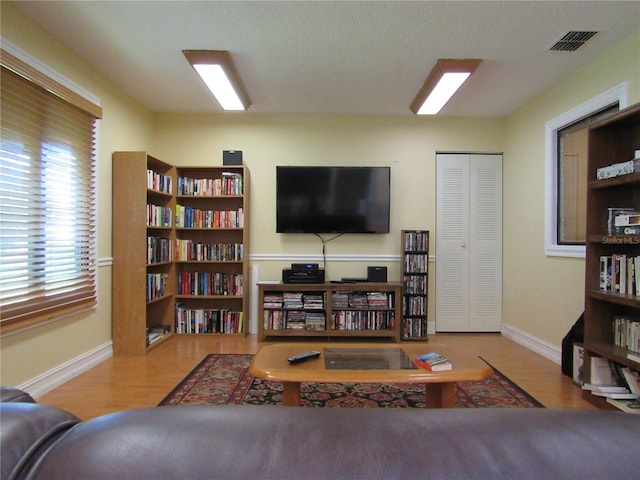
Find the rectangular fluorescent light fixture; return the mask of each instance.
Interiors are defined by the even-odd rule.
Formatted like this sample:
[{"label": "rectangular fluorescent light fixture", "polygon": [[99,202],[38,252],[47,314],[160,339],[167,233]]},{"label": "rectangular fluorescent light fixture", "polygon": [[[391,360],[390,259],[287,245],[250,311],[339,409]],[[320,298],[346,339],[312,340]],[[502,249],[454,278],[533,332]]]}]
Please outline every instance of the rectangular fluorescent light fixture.
[{"label": "rectangular fluorescent light fixture", "polygon": [[232,62],[231,57],[228,51],[210,50],[183,50],[184,55],[212,93],[222,108],[227,111],[240,111],[247,110],[252,103]]},{"label": "rectangular fluorescent light fixture", "polygon": [[422,115],[436,115],[475,70],[482,60],[471,59],[460,60],[450,59],[439,59],[427,78],[422,87],[413,101],[410,106],[410,110],[415,114]]}]

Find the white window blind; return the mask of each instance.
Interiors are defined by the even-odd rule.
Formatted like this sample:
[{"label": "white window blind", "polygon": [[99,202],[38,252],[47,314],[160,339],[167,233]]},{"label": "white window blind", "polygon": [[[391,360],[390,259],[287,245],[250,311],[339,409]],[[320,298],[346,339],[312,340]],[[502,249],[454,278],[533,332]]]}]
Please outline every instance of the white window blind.
[{"label": "white window blind", "polygon": [[101,114],[99,107],[90,112],[65,92],[63,87],[48,79],[39,72],[31,70],[3,51],[0,90],[1,94],[0,127],[0,319],[3,333],[94,306],[96,301],[95,165],[94,158],[96,118]]}]

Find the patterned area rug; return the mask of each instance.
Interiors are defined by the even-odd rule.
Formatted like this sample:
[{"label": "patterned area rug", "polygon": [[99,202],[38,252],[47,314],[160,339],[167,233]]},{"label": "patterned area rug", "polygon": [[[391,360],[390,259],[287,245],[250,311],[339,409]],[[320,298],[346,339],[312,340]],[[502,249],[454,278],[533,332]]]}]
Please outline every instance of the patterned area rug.
[{"label": "patterned area rug", "polygon": [[[226,404],[275,405],[282,404],[282,383],[271,382],[253,377],[248,370],[252,355],[248,354],[210,354],[193,371],[160,402],[160,406],[195,404]],[[401,384],[397,385],[377,384],[328,384],[302,383],[301,388],[301,406],[314,407],[338,407],[347,408],[370,407],[425,407],[425,386],[421,384]],[[485,380],[456,383],[456,408],[506,407],[525,408],[545,408],[542,404],[524,391],[495,369],[495,374]]]}]

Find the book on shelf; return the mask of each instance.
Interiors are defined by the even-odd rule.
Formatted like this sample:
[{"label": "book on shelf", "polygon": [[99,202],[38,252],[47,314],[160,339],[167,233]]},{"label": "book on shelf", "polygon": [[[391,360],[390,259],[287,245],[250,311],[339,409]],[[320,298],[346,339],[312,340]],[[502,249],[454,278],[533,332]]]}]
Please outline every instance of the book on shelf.
[{"label": "book on shelf", "polygon": [[166,335],[168,335],[171,331],[171,327],[167,325],[155,325],[147,329],[147,347],[159,341]]},{"label": "book on shelf", "polygon": [[586,383],[581,387],[585,390],[601,392],[602,393],[624,393],[628,391],[625,387],[621,386],[613,385],[597,385]]},{"label": "book on shelf", "polygon": [[590,365],[590,377],[588,384],[600,386],[615,386],[616,384],[612,374],[608,359],[604,357],[592,357]]},{"label": "book on shelf", "polygon": [[634,371],[627,367],[621,367],[621,372],[628,386],[629,390],[633,393],[640,394],[640,377],[638,372]]},{"label": "book on shelf", "polygon": [[625,207],[624,208],[616,207],[608,208],[607,229],[607,235],[614,235],[615,227],[615,221],[617,216],[630,213],[634,211],[634,209]]},{"label": "book on shelf", "polygon": [[597,169],[596,174],[598,180],[601,180],[629,174],[635,173],[640,171],[640,159],[634,158],[634,159],[623,162],[616,163],[602,167]]},{"label": "book on shelf", "polygon": [[159,341],[162,337],[160,334],[153,332],[149,332],[147,335],[147,345],[151,345]]},{"label": "book on shelf", "polygon": [[639,357],[640,355],[640,322],[637,318],[624,316],[625,315],[615,315],[612,322],[613,343],[617,346],[630,350],[630,353],[638,352]]},{"label": "book on shelf", "polygon": [[620,399],[635,399],[640,398],[640,380],[638,372],[618,363],[603,357],[593,357],[591,360],[591,382],[584,384],[582,388],[590,391],[594,395],[607,398]]},{"label": "book on shelf", "polygon": [[440,354],[436,352],[430,352],[425,354],[419,355],[413,361],[419,366],[427,369],[431,371],[444,371],[452,369],[452,364],[449,359]]},{"label": "book on shelf", "polygon": [[640,399],[617,399],[607,398],[606,400],[608,403],[625,412],[630,413],[640,414]]},{"label": "book on shelf", "polygon": [[603,397],[607,398],[618,399],[636,399],[640,398],[640,395],[635,393],[629,392],[604,392],[600,390],[593,390],[590,392],[594,395]]},{"label": "book on shelf", "polygon": [[627,354],[627,358],[634,361],[638,363],[640,363],[640,352],[630,352],[628,353]]},{"label": "book on shelf", "polygon": [[585,384],[582,389],[590,391],[593,395],[606,398],[619,399],[636,399],[640,398],[640,394],[629,391],[626,387],[621,386],[609,385],[599,385]]},{"label": "book on shelf", "polygon": [[157,334],[163,335],[167,334],[171,332],[171,327],[168,325],[158,324],[160,325],[155,325],[148,328],[149,332],[159,333]]},{"label": "book on shelf", "polygon": [[614,226],[613,235],[637,235],[640,231],[640,212],[634,211],[630,211],[617,214],[614,219]]}]

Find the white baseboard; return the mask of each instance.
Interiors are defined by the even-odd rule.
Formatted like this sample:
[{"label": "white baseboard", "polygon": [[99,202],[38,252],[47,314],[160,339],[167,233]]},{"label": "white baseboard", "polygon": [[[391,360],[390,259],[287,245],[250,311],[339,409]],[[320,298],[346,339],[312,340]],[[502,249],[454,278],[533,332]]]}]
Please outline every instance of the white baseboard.
[{"label": "white baseboard", "polygon": [[561,348],[544,341],[525,332],[509,325],[503,324],[501,328],[502,335],[519,344],[559,365],[561,364],[562,354]]},{"label": "white baseboard", "polygon": [[80,356],[70,360],[40,375],[17,387],[18,388],[29,393],[35,400],[57,387],[113,356],[112,340]]},{"label": "white baseboard", "polygon": [[435,321],[429,321],[427,324],[427,334],[429,335],[436,334],[436,325]]}]

